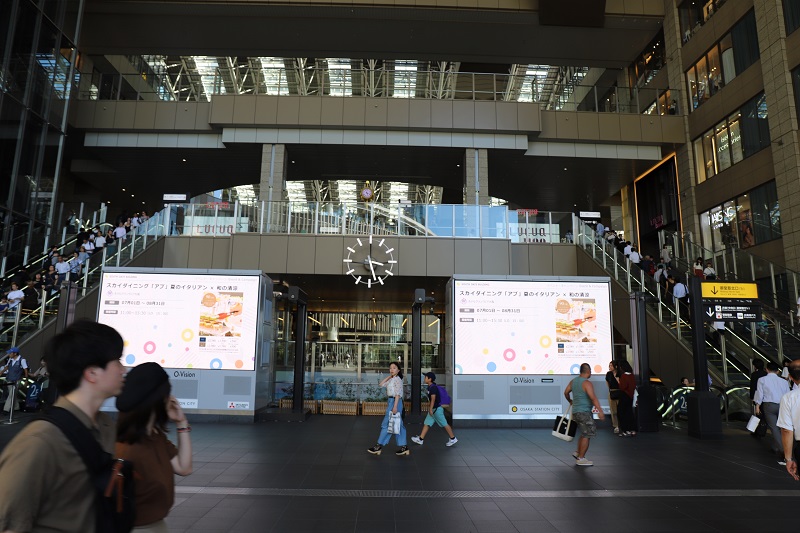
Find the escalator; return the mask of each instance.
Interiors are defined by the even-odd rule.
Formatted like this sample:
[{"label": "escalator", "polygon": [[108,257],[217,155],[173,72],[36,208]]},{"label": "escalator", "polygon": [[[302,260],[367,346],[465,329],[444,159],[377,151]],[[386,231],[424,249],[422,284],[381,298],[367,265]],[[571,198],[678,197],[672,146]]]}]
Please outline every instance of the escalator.
[{"label": "escalator", "polygon": [[[577,244],[591,261],[578,261],[580,275],[607,275],[616,282],[615,294],[629,294],[636,291],[645,292],[649,335],[650,367],[660,376],[677,383],[681,372],[685,375],[690,375],[692,366],[692,333],[688,307],[683,304],[675,305],[663,291],[662,287],[635,265],[630,263],[622,253],[604,240],[596,240],[592,227],[579,223]],[[748,385],[752,358],[760,358],[766,361],[779,361],[775,352],[762,344],[753,343],[750,331],[737,326],[721,335],[710,329],[704,330],[704,340],[709,374],[714,384],[726,389]],[[617,326],[621,325],[618,309],[625,311],[621,306],[615,310]],[[679,267],[687,266],[684,261]]]}]

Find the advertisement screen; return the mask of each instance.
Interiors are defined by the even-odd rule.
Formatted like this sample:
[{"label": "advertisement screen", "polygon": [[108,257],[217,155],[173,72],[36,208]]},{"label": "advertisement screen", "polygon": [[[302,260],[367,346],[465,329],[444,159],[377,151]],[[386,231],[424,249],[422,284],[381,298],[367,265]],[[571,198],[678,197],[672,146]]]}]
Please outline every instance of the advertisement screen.
[{"label": "advertisement screen", "polygon": [[131,273],[105,272],[102,279],[98,315],[98,321],[115,328],[122,336],[125,343],[123,361],[126,366],[134,366],[146,362],[156,362],[167,368],[223,369],[228,370],[254,370],[258,312],[259,276],[204,275],[155,273]]},{"label": "advertisement screen", "polygon": [[594,373],[605,372],[612,355],[612,333],[609,283],[572,281],[455,280],[453,293],[454,369],[455,374],[579,374],[580,363],[589,363]]}]

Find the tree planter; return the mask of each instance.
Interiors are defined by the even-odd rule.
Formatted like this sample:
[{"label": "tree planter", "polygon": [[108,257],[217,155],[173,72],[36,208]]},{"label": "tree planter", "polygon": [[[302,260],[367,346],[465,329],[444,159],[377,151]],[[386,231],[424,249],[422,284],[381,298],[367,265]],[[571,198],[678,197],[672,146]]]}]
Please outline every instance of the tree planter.
[{"label": "tree planter", "polygon": [[358,414],[358,402],[355,400],[326,400],[322,400],[322,414],[328,414],[347,415],[354,416]]},{"label": "tree planter", "polygon": [[[304,399],[303,404],[304,408],[309,409],[312,414],[318,414],[318,402],[313,399]],[[293,409],[294,404],[292,399],[284,398],[279,400],[279,407],[282,409]]]}]

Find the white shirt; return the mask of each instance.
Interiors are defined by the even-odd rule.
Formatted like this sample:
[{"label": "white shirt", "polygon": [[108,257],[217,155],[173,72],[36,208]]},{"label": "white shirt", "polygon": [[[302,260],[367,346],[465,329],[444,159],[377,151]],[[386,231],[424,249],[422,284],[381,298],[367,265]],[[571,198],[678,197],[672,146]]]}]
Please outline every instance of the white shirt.
[{"label": "white shirt", "polygon": [[686,286],[682,283],[676,282],[672,290],[674,298],[682,298],[687,296],[688,292]]},{"label": "white shirt", "polygon": [[21,365],[22,369],[29,369],[26,359],[22,358],[18,353],[16,358],[10,357],[9,358],[4,366],[5,368],[5,373],[7,373],[10,366],[16,364],[21,360]]},{"label": "white shirt", "polygon": [[[780,408],[777,422],[777,426],[793,432],[796,428],[800,428],[800,386],[795,386],[793,390],[782,397],[780,401]],[[800,434],[795,433],[795,441]]]},{"label": "white shirt", "polygon": [[14,308],[21,303],[25,296],[24,292],[19,289],[14,291],[10,291],[7,296],[8,301],[9,305],[9,308]]},{"label": "white shirt", "polygon": [[624,247],[623,252],[625,256],[629,256],[631,253],[632,249],[632,245],[629,244]]},{"label": "white shirt", "polygon": [[630,261],[633,263],[637,264],[640,262],[641,258],[640,254],[636,251],[631,251],[629,257]]},{"label": "white shirt", "polygon": [[101,248],[105,246],[106,242],[105,236],[99,235],[95,238],[95,247],[97,248]]},{"label": "white shirt", "polygon": [[776,374],[772,372],[768,372],[768,374],[760,378],[757,383],[757,388],[753,402],[760,406],[762,402],[774,403],[780,403],[782,397],[789,392],[789,385],[787,381]]},{"label": "white shirt", "polygon": [[712,267],[706,267],[703,272],[704,275],[707,276],[711,275],[716,276],[716,272],[714,268]]},{"label": "white shirt", "polygon": [[669,250],[667,249],[662,249],[661,253],[661,257],[663,261],[663,262],[668,263],[671,259],[671,255]]},{"label": "white shirt", "polygon": [[70,264],[65,261],[63,262],[59,262],[55,264],[55,270],[60,274],[65,274],[70,271]]},{"label": "white shirt", "polygon": [[391,398],[398,396],[403,396],[403,384],[402,380],[398,377],[394,375],[386,384],[387,392],[387,396]]},{"label": "white shirt", "polygon": [[131,220],[131,227],[134,228],[138,227],[140,224],[139,218],[137,217],[133,217]]},{"label": "white shirt", "polygon": [[124,239],[126,236],[127,232],[125,228],[121,226],[116,227],[113,232],[114,237],[118,238],[119,239]]}]

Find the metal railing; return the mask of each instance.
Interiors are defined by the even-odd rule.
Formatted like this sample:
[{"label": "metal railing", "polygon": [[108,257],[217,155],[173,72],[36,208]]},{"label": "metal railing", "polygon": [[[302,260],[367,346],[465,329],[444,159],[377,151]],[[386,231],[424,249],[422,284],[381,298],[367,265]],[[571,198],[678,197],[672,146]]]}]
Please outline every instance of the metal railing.
[{"label": "metal railing", "polygon": [[[667,91],[674,102],[680,102],[680,90],[668,87],[648,88],[584,84],[545,78],[525,73],[509,74],[427,70],[372,70],[368,68],[315,68],[293,69],[255,66],[251,64],[237,66],[234,80],[229,69],[215,69],[201,75],[183,69],[181,75],[166,74],[145,76],[140,72],[106,74],[96,73],[81,81],[78,100],[210,101],[216,95],[250,94],[255,95],[446,99],[453,100],[529,102],[539,104],[546,110],[582,111],[639,114],[643,113]],[[678,109],[663,105],[662,114],[676,114]]]},{"label": "metal railing", "polygon": [[[578,236],[576,243],[589,253],[596,262],[629,292],[640,291],[646,295],[646,311],[660,321],[672,335],[688,349],[692,350],[692,330],[689,318],[689,308],[687,304],[673,298],[662,283],[657,281],[633,263],[621,252],[605,239],[599,238],[592,227],[578,222]],[[767,362],[776,359],[751,340],[750,335],[742,336],[740,328],[726,324],[724,331],[704,331],[704,342],[708,363],[709,373],[716,382],[728,386],[748,382],[752,359],[759,358]]]},{"label": "metal railing", "polygon": [[709,250],[694,242],[691,233],[680,234],[664,231],[659,237],[661,242],[672,247],[676,267],[688,277],[693,275],[693,264],[699,257],[704,265],[710,261],[720,280],[757,283],[759,300],[762,305],[763,321],[757,324],[735,324],[734,329],[751,344],[758,347],[777,361],[794,358],[800,349],[800,324],[796,313],[798,297],[800,293],[800,274],[783,266],[752,254],[735,246],[730,246],[718,251]]},{"label": "metal railing", "polygon": [[[119,239],[116,244],[107,246],[91,256],[80,265],[80,270],[76,273],[71,272],[66,274],[66,281],[72,281],[78,284],[81,296],[84,296],[99,283],[100,276],[105,266],[123,266],[144,251],[158,239],[166,235],[165,216],[169,215],[163,211],[155,214],[143,224],[133,231],[124,239]],[[33,308],[25,308],[22,303],[0,316],[0,350],[5,351],[8,347],[16,345],[23,341],[27,335],[32,334],[44,328],[57,315],[60,292],[56,290],[49,292],[43,288],[37,306]]]}]

